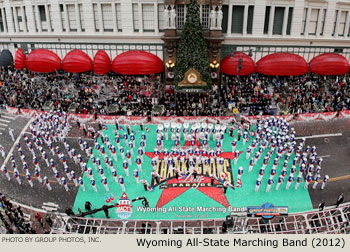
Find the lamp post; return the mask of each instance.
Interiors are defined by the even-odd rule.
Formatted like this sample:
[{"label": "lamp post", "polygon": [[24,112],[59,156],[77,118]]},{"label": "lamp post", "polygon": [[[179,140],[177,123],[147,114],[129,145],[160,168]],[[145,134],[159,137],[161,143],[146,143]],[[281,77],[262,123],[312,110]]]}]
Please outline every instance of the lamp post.
[{"label": "lamp post", "polygon": [[[174,77],[174,75],[172,71],[175,65],[175,64],[170,58],[167,63],[166,61],[166,64],[165,64],[168,70],[168,75],[166,76],[170,79],[173,79]],[[176,88],[174,88],[174,95],[175,111],[176,109]]]},{"label": "lamp post", "polygon": [[212,79],[216,79],[217,77],[217,76],[216,72],[220,65],[216,60],[213,60],[210,64],[210,65],[212,72],[211,77]]}]

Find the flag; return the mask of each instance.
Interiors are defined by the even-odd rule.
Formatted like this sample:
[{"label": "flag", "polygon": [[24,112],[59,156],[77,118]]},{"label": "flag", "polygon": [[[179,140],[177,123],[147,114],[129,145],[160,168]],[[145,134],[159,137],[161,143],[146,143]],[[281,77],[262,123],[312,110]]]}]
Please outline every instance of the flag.
[{"label": "flag", "polygon": [[119,127],[123,132],[125,130],[123,126],[119,126]]},{"label": "flag", "polygon": [[146,132],[149,133],[149,130],[146,126]]},{"label": "flag", "polygon": [[182,180],[187,178],[187,175],[183,173],[181,177],[179,177],[179,180]]},{"label": "flag", "polygon": [[237,182],[236,188],[237,187],[242,187],[242,183],[240,179],[238,177]]}]

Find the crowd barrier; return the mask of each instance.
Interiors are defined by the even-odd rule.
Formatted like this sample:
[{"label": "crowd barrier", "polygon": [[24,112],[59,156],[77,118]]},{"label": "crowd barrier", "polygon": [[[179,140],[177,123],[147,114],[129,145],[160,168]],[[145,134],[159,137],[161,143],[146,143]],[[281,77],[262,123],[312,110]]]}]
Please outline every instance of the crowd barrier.
[{"label": "crowd barrier", "polygon": [[[95,121],[95,115],[91,114],[82,114],[68,113],[69,120],[78,121],[82,123],[93,121],[101,122],[99,123],[104,124],[113,124],[117,122],[119,124],[128,124],[133,125],[144,124],[148,123],[147,117],[139,116],[117,116],[97,115]],[[200,123],[204,122],[209,123],[214,123],[214,124],[218,122],[228,124],[235,120],[233,116],[221,116],[217,117],[211,116],[207,117],[203,116],[171,116],[169,117],[152,117],[151,123],[156,124],[168,122],[184,123],[186,122],[190,124],[193,123]],[[350,118],[350,110],[345,110],[338,112],[309,113],[299,114],[295,117],[295,115],[273,116],[277,118],[282,118],[289,122],[294,120],[304,122],[320,120],[326,121],[331,120],[337,118]],[[44,111],[28,109],[20,109],[13,107],[7,107],[7,112],[11,114],[19,114],[31,117],[34,117],[47,112]],[[241,116],[241,118],[252,123],[256,123],[260,119],[271,117],[270,115],[264,115],[260,116]]]}]

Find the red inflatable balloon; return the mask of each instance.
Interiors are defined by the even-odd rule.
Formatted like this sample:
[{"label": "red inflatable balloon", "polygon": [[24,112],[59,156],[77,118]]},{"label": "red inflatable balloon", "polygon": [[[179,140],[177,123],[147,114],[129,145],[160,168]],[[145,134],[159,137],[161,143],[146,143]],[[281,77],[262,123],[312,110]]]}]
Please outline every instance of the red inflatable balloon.
[{"label": "red inflatable balloon", "polygon": [[242,59],[242,67],[240,71],[240,76],[242,76],[250,74],[254,72],[255,72],[255,62],[246,54],[242,52],[234,52],[234,54],[232,58],[231,55],[227,55],[222,61],[221,63],[220,72],[221,72],[228,75],[238,75],[238,72],[239,60]]},{"label": "red inflatable balloon", "polygon": [[61,60],[59,56],[55,53],[49,50],[43,49],[36,49],[31,52],[28,56],[26,62],[27,69],[34,72],[44,73],[53,72],[61,69]]},{"label": "red inflatable balloon", "polygon": [[348,73],[349,71],[349,64],[347,59],[343,56],[339,54],[335,53],[325,53],[315,57],[310,61],[309,66],[309,70],[314,73],[322,75],[343,75]]},{"label": "red inflatable balloon", "polygon": [[96,54],[93,61],[93,69],[94,73],[99,75],[103,75],[107,73],[111,70],[111,60],[107,53],[105,51],[101,50],[99,50]]},{"label": "red inflatable balloon", "polygon": [[75,73],[91,71],[92,69],[92,61],[90,57],[84,52],[80,50],[75,49],[75,50],[70,51],[65,57],[62,62],[62,69],[67,72]]},{"label": "red inflatable balloon", "polygon": [[112,70],[117,73],[121,74],[130,75],[140,75],[160,73],[163,72],[163,63],[161,59],[157,56],[151,53],[144,51],[127,51],[115,57],[112,63]]},{"label": "red inflatable balloon", "polygon": [[256,71],[262,74],[276,76],[295,76],[302,75],[308,72],[308,65],[304,58],[296,54],[283,52],[279,53],[276,53],[268,55],[262,58],[257,62]]},{"label": "red inflatable balloon", "polygon": [[22,69],[26,67],[26,57],[22,49],[19,48],[16,52],[15,57],[15,68],[18,69]]}]

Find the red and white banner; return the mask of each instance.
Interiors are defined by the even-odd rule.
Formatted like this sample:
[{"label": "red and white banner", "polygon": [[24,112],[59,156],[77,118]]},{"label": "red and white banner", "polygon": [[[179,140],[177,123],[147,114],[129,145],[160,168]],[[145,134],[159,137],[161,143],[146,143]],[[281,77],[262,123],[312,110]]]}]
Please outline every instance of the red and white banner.
[{"label": "red and white banner", "polygon": [[103,124],[115,124],[116,122],[119,124],[135,125],[146,124],[147,122],[147,117],[129,116],[112,116],[102,115],[98,115],[98,117],[97,121],[98,121]]},{"label": "red and white banner", "polygon": [[317,113],[306,113],[304,114],[299,114],[296,120],[299,121],[312,121],[316,120],[320,118],[320,115]]},{"label": "red and white banner", "polygon": [[326,112],[318,114],[320,115],[319,119],[327,121],[327,120],[331,120],[336,118],[337,114],[337,112]]},{"label": "red and white banner", "polygon": [[203,122],[207,123],[211,123],[215,124],[219,121],[220,123],[224,123],[228,124],[233,122],[231,121],[235,121],[235,118],[232,116],[211,117],[199,116],[194,116],[180,117],[172,116],[170,117],[152,117],[152,123],[155,124],[159,124],[167,122],[170,123],[174,122],[175,123],[185,123],[185,122],[190,124],[199,123],[203,123]]},{"label": "red and white banner", "polygon": [[339,117],[342,118],[350,118],[350,110],[344,110],[340,112]]},{"label": "red and white banner", "polygon": [[[229,124],[235,121],[235,116],[204,117],[206,116],[189,116],[185,117],[175,116],[171,116],[169,117],[152,117],[152,124],[161,124],[166,122],[171,123],[173,122],[182,124],[186,122],[190,124],[199,123],[203,123],[203,122],[216,124],[217,122],[225,124]],[[148,123],[147,117],[131,116],[117,116],[97,115],[97,122],[100,122],[102,124],[115,124],[113,123],[135,125],[144,124]],[[337,118],[337,112],[326,112],[322,113],[311,113],[299,114],[296,120],[305,122],[309,121],[322,120],[331,120]],[[38,115],[46,113],[45,111],[26,109],[20,109],[13,107],[7,107],[7,112],[10,114],[19,114],[30,117],[34,117]],[[289,114],[284,116],[272,116],[268,115],[256,116],[241,116],[241,118],[253,124],[257,123],[257,120],[266,118],[271,117],[278,118],[282,118],[289,122],[295,119],[293,115]],[[75,121],[79,121],[82,123],[92,122],[96,120],[93,114],[80,114],[68,113],[68,119]],[[338,118],[350,118],[350,110],[345,110],[340,112]]]}]

